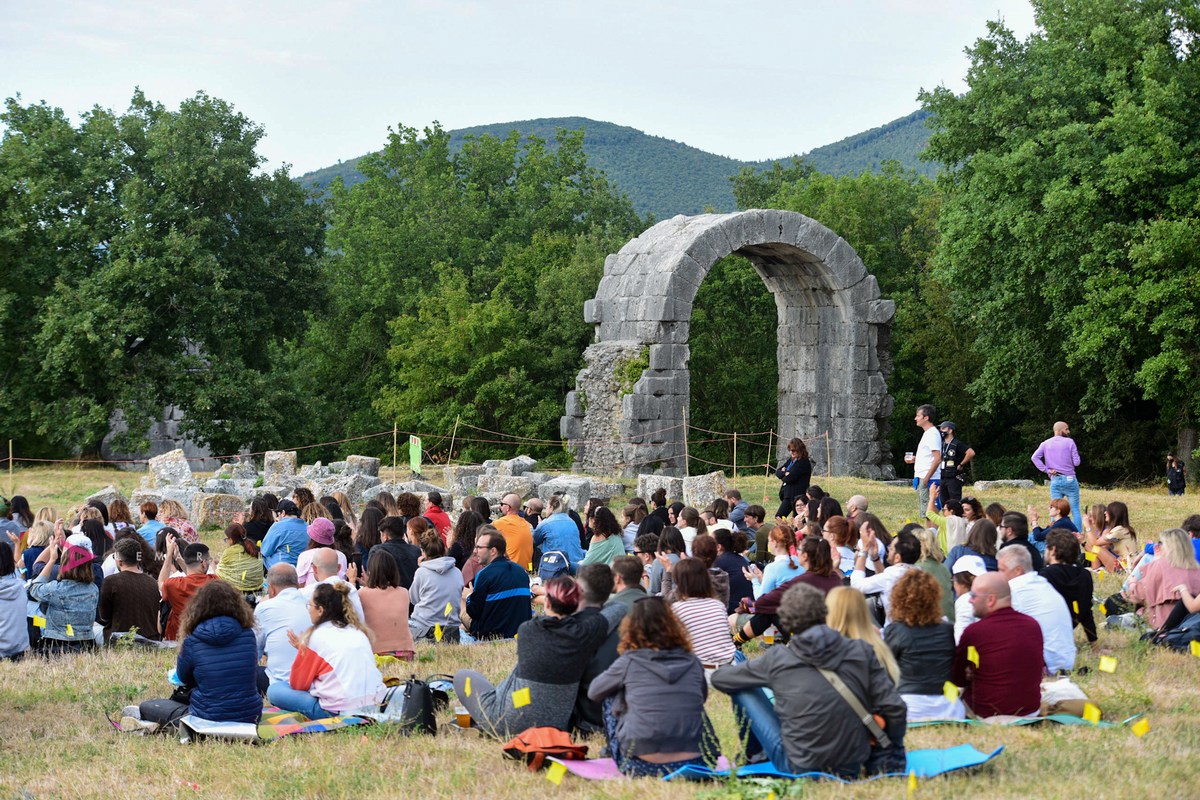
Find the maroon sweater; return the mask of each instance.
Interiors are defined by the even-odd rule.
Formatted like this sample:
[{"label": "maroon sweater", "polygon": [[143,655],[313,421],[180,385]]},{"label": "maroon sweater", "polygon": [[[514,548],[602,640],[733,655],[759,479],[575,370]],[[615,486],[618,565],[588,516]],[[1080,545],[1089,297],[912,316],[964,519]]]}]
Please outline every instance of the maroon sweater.
[{"label": "maroon sweater", "polygon": [[[1024,715],[1038,712],[1041,703],[1040,684],[1044,669],[1042,632],[1038,624],[1033,618],[1006,607],[997,610],[966,628],[956,649],[952,677],[954,683],[965,688],[963,700],[978,717],[987,717],[997,715]],[[978,654],[979,667],[968,661],[968,647],[974,647]]]},{"label": "maroon sweater", "polygon": [[789,580],[758,598],[754,604],[755,614],[777,614],[783,596],[792,586],[802,583],[812,586],[827,595],[832,589],[843,585],[840,576],[820,576],[808,571]]}]

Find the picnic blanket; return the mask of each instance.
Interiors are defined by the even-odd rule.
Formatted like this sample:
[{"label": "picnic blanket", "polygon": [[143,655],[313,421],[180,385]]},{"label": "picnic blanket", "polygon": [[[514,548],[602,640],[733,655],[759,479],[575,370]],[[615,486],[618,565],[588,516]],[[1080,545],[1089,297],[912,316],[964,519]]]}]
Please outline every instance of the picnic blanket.
[{"label": "picnic blanket", "polygon": [[[908,752],[906,773],[896,773],[896,776],[904,776],[911,772],[924,779],[954,771],[979,766],[990,761],[1003,751],[1003,745],[990,753],[984,753],[969,745],[960,745],[952,748],[919,750]],[[562,760],[551,757],[547,759],[560,764],[571,774],[590,780],[609,780],[623,777],[615,762],[610,758],[575,761]],[[770,762],[740,767],[737,771],[738,777],[750,777],[796,779],[827,779],[845,783],[853,782],[826,773],[812,772],[797,774],[780,772]],[[664,780],[708,780],[730,776],[730,766],[722,756],[715,768],[696,766],[684,767],[664,777]],[[873,776],[863,780],[873,780],[881,776]]]},{"label": "picnic blanket", "polygon": [[1122,727],[1141,719],[1145,715],[1140,713],[1119,722],[1107,722],[1102,720],[1094,723],[1077,716],[1068,714],[1055,714],[1042,717],[1026,717],[998,716],[981,719],[955,719],[912,721],[907,724],[908,729],[941,725],[979,725],[1024,726],[1051,723],[1070,726],[1085,726],[1103,728]]},{"label": "picnic blanket", "polygon": [[263,714],[258,724],[248,723],[220,722],[202,719],[193,715],[187,715],[180,719],[182,740],[201,736],[229,741],[265,742],[275,741],[285,736],[303,733],[318,733],[371,723],[368,718],[355,716],[340,716],[311,720],[296,712],[285,711],[273,706],[264,707]]}]

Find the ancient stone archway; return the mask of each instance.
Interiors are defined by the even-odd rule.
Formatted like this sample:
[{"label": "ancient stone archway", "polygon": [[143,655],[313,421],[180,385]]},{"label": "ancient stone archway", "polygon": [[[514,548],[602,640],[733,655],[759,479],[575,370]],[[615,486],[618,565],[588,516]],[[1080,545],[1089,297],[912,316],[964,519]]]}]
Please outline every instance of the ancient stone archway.
[{"label": "ancient stone archway", "polygon": [[878,283],[849,244],[821,224],[795,212],[752,210],[728,214],[679,216],[653,226],[607,259],[596,297],[585,305],[585,320],[597,327],[596,342],[587,348],[575,391],[568,393],[561,428],[578,469],[629,474],[657,471],[684,474],[684,416],[689,397],[689,325],[696,292],[714,263],[732,253],[749,258],[775,299],[778,311],[778,433],[782,442],[795,435],[814,442],[812,457],[819,469],[827,463],[823,435],[829,431],[829,459],[833,473],[876,478],[894,478],[886,438],[888,418],[894,406],[885,382],[891,371],[889,338],[895,303],[880,298]]}]

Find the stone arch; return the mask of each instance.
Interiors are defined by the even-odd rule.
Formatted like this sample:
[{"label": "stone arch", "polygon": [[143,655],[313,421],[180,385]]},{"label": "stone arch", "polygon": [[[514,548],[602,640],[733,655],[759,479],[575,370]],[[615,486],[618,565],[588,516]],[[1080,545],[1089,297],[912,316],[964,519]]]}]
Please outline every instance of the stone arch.
[{"label": "stone arch", "polygon": [[[607,258],[596,296],[585,304],[585,320],[596,326],[596,341],[586,349],[574,391],[568,393],[561,428],[578,469],[604,472],[684,474],[684,409],[690,398],[688,329],[696,293],[714,263],[734,253],[750,260],[774,297],[778,311],[778,432],[782,443],[793,435],[812,440],[829,431],[829,456],[833,473],[878,478],[894,478],[886,435],[893,402],[888,393],[890,324],[896,308],[893,301],[881,299],[878,284],[851,246],[823,225],[797,212],[750,210],[733,213],[675,217],[653,226]],[[826,461],[823,442],[811,449],[818,467]]]}]

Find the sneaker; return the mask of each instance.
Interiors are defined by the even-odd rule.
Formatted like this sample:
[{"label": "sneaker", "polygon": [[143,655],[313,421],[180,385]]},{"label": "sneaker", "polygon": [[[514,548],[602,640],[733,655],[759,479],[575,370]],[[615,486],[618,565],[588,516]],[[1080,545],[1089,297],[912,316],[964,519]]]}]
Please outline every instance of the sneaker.
[{"label": "sneaker", "polygon": [[160,726],[156,723],[129,716],[121,718],[120,727],[122,732],[138,734],[156,733]]},{"label": "sneaker", "polygon": [[130,705],[123,708],[121,715],[122,719],[131,717],[136,720],[141,720],[140,711],[140,707],[137,705]]}]

